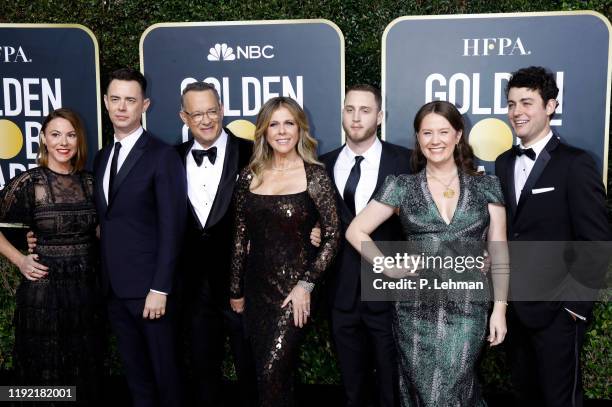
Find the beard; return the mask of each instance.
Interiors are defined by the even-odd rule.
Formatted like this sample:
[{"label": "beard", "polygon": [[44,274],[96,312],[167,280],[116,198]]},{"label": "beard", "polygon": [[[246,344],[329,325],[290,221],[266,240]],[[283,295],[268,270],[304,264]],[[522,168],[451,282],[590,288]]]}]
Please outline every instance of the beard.
[{"label": "beard", "polygon": [[360,143],[371,138],[376,136],[378,126],[376,125],[369,128],[363,128],[358,130],[360,131],[355,132],[351,129],[344,128],[345,134],[348,139],[354,143]]}]

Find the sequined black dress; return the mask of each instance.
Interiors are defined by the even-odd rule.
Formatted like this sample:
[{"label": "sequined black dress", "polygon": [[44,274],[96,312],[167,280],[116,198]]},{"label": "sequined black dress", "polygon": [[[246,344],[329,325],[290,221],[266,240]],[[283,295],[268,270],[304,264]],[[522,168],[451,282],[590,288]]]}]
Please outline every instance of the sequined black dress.
[{"label": "sequined black dress", "polygon": [[[260,405],[277,407],[294,406],[293,387],[299,348],[305,329],[294,326],[291,304],[282,309],[281,304],[299,280],[316,283],[335,256],[339,242],[339,226],[333,187],[322,166],[305,164],[307,190],[300,193],[284,195],[259,195],[248,191],[252,176],[246,168],[240,175],[235,193],[236,223],[234,254],[232,263],[231,294],[233,298],[245,297],[245,312],[247,329],[253,348],[257,370]],[[317,220],[321,223],[322,245],[318,248],[311,245],[309,235]]]},{"label": "sequined black dress", "polygon": [[14,316],[15,336],[14,358],[15,384],[24,385],[50,385],[77,386],[77,405],[97,405],[100,398],[99,388],[104,346],[103,336],[105,324],[102,298],[97,280],[98,260],[95,231],[97,218],[92,197],[93,189],[93,178],[90,174],[82,172],[66,175],[56,173],[46,168],[39,167],[17,175],[5,186],[0,195],[0,222],[24,223],[36,234],[39,262],[49,267],[48,276],[37,281],[28,281],[23,275],[16,294],[16,308]]},{"label": "sequined black dress", "polygon": [[[398,354],[400,381],[401,406],[456,407],[486,406],[479,390],[475,369],[487,329],[489,294],[488,290],[423,289],[414,300],[397,302],[394,309],[393,328]],[[399,214],[406,240],[422,247],[424,251],[435,250],[435,246],[486,241],[489,224],[488,203],[504,204],[499,180],[494,176],[459,174],[460,194],[454,215],[449,225],[443,220],[429,191],[425,170],[413,175],[388,176],[383,186],[373,198],[378,201],[400,209]],[[478,271],[469,277],[473,281],[486,279],[485,275]],[[427,276],[427,270],[420,273],[419,277]]]}]

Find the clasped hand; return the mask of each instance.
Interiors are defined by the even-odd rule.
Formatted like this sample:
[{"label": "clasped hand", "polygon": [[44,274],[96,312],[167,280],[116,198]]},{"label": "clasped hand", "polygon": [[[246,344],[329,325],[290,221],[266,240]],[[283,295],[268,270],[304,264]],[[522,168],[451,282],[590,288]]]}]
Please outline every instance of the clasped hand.
[{"label": "clasped hand", "polygon": [[294,326],[302,328],[307,323],[310,312],[310,293],[300,286],[296,285],[282,303],[281,308],[283,308],[291,302],[293,308]]},{"label": "clasped hand", "polygon": [[[301,328],[307,323],[310,313],[310,293],[300,286],[296,285],[282,303],[281,308],[285,308],[290,303],[291,303],[295,326]],[[244,297],[236,299],[230,299],[230,305],[233,311],[237,313],[243,313],[245,305]]]}]

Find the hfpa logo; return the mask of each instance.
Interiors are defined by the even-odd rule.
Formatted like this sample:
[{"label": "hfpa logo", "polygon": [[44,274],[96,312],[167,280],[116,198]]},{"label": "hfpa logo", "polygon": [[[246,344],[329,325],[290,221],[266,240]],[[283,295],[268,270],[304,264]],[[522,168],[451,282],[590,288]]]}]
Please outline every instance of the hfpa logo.
[{"label": "hfpa logo", "polygon": [[236,47],[236,53],[234,53],[234,49],[225,43],[218,43],[209,49],[209,52],[207,57],[208,61],[233,61],[237,59],[255,59],[264,58],[269,59],[274,58],[273,50],[273,46],[269,45],[262,46],[254,45],[248,45],[243,47],[239,46]]},{"label": "hfpa logo", "polygon": [[463,56],[482,56],[497,55],[501,56],[526,55],[531,55],[531,51],[526,49],[520,37],[514,39],[508,38],[487,38],[463,39]]}]

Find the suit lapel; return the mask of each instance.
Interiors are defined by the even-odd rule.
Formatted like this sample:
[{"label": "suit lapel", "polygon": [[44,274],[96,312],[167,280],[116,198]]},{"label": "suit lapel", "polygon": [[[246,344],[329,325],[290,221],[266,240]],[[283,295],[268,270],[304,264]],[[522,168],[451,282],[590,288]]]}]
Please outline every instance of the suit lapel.
[{"label": "suit lapel", "polygon": [[506,183],[507,195],[509,199],[510,208],[513,216],[515,216],[517,211],[517,206],[515,186],[514,175],[514,169],[515,165],[516,157],[511,151],[507,158],[507,165],[505,166],[506,172]]},{"label": "suit lapel", "polygon": [[393,165],[395,162],[394,157],[392,157],[392,152],[388,146],[385,142],[381,141],[382,147],[377,179],[377,182],[374,190],[368,201],[368,203],[380,188],[384,182],[387,176],[393,173]]},{"label": "suit lapel", "polygon": [[337,200],[338,204],[339,214],[342,221],[345,225],[350,224],[354,217],[345,202],[342,196],[342,192],[338,190],[337,185],[335,179],[334,168],[340,154],[345,146],[345,145],[334,151],[329,157],[326,166],[328,163],[328,174],[329,174],[337,194],[338,198]]},{"label": "suit lapel", "polygon": [[104,181],[104,175],[112,149],[110,145],[102,150],[101,154],[101,158],[98,167],[94,170],[96,170],[95,176],[96,184],[96,193],[98,196],[98,200],[102,205],[102,211],[106,212],[108,207],[108,203],[105,196],[103,187]]},{"label": "suit lapel", "polygon": [[187,157],[190,152],[194,142],[193,138],[180,146],[180,153],[183,164],[186,169]]},{"label": "suit lapel", "polygon": [[539,155],[528,177],[524,186],[517,206],[515,220],[517,219],[522,209],[525,205],[525,203],[531,195],[531,191],[542,174],[542,173],[548,164],[551,158],[550,152],[554,150],[559,143],[559,139],[554,135]]},{"label": "suit lapel", "polygon": [[144,131],[124,161],[114,180],[113,190],[109,192],[109,207],[111,206],[117,193],[117,192],[134,166],[144,153],[149,140],[149,136],[146,131]]},{"label": "suit lapel", "polygon": [[[185,169],[185,174],[187,174],[187,159],[192,147],[194,143],[193,138],[185,143],[181,144],[179,147],[179,151],[182,162]],[[188,206],[193,219],[196,223],[198,230],[203,228],[198,217],[194,207],[191,201],[188,196],[187,202],[188,200]]]},{"label": "suit lapel", "polygon": [[209,215],[206,222],[205,228],[215,225],[225,214],[233,196],[233,188],[239,168],[239,149],[238,140],[226,130],[228,135],[223,168],[221,177],[215,198]]}]

